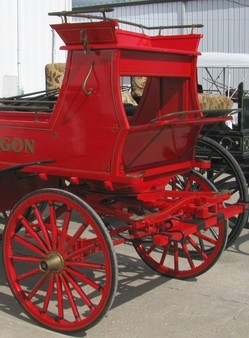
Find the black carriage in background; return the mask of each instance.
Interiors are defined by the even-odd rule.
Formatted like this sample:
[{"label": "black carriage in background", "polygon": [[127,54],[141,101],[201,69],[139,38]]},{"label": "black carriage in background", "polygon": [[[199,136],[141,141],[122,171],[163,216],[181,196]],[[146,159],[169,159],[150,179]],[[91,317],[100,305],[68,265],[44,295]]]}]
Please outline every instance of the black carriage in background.
[{"label": "black carriage in background", "polygon": [[[213,167],[206,172],[207,177],[214,183],[217,189],[228,190],[233,191],[231,201],[235,199],[244,199],[248,190],[249,176],[249,97],[246,91],[243,90],[243,83],[241,82],[236,91],[235,95],[232,95],[233,101],[237,104],[238,108],[230,110],[229,114],[233,116],[233,122],[228,124],[226,123],[220,123],[214,126],[203,128],[199,141],[198,154],[202,159],[211,159]],[[248,221],[246,215],[240,215],[238,219],[230,220],[229,225],[230,232],[229,233],[227,246],[230,246],[238,236],[243,227],[248,227]],[[224,109],[224,113],[229,110]],[[217,113],[222,112],[217,109]]]},{"label": "black carriage in background", "polygon": [[[231,115],[233,115],[234,119],[233,123],[229,127],[227,124],[223,123],[208,131],[207,135],[214,140],[220,144],[234,156],[239,163],[246,177],[247,183],[249,180],[249,116],[249,96],[244,92],[243,87],[243,83],[240,83],[238,87],[237,94],[234,100],[238,105],[238,110],[231,111]],[[204,129],[206,134],[207,129]]]}]

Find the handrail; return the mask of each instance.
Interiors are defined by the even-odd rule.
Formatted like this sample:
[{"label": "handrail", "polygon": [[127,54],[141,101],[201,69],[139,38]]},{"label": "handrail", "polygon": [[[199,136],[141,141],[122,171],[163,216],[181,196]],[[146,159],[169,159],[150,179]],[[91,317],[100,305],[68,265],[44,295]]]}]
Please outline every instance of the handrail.
[{"label": "handrail", "polygon": [[[191,33],[193,33],[194,28],[201,28],[205,26],[202,24],[177,25],[165,26],[148,26],[124,20],[114,18],[110,18],[106,17],[106,13],[111,11],[112,13],[113,9],[102,8],[104,9],[92,10],[79,10],[56,12],[49,13],[50,16],[57,16],[61,17],[62,21],[62,22],[67,23],[67,17],[78,17],[88,19],[90,20],[93,19],[108,21],[114,21],[123,24],[125,24],[140,28],[142,31],[147,30],[159,30],[159,34],[160,36],[162,30],[167,29],[191,28],[192,28]],[[88,14],[91,13],[102,13],[102,16],[96,15]]]},{"label": "handrail", "polygon": [[107,12],[111,12],[115,9],[111,8],[101,8],[103,9],[89,10],[84,10],[82,9],[78,10],[66,11],[56,12],[52,12],[48,13],[48,15],[53,16],[58,16],[62,18],[62,22],[64,18],[64,23],[67,23],[67,17],[85,17],[84,14],[91,13],[102,13],[102,17],[97,17],[105,20],[106,18],[106,14]]},{"label": "handrail", "polygon": [[234,114],[240,112],[241,112],[242,109],[238,108],[240,109],[202,109],[185,111],[181,111],[169,113],[152,119],[150,122],[153,123],[169,117],[176,116],[180,117],[179,118],[179,119],[183,118],[184,115],[200,113],[201,112],[208,115],[211,114],[219,114],[219,116],[225,116],[229,114],[233,115]]},{"label": "handrail", "polygon": [[4,106],[0,106],[0,112],[13,111],[13,112],[17,111],[28,112],[49,112],[53,111],[47,106],[37,106],[19,105],[2,105]]},{"label": "handrail", "polygon": [[[7,104],[12,103],[13,106],[21,104],[31,104],[29,103],[36,104],[52,104],[56,103],[56,100],[34,100],[30,99],[26,100],[21,99],[19,100],[0,99],[0,103]],[[0,105],[0,108],[4,107]]]}]

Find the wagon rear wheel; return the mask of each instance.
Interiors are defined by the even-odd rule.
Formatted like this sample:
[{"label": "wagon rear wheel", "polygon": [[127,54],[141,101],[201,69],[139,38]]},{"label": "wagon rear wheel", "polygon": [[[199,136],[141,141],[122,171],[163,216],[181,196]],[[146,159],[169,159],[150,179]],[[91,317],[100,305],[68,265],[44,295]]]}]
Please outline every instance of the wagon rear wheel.
[{"label": "wagon rear wheel", "polygon": [[[8,282],[14,294],[21,305],[36,320],[50,329],[63,332],[71,332],[85,329],[93,325],[105,315],[113,301],[117,285],[117,261],[112,241],[102,221],[90,206],[73,194],[56,189],[43,189],[30,194],[24,198],[13,208],[4,232],[3,245],[3,253],[4,265]],[[32,209],[32,221],[26,217],[27,211]],[[39,208],[40,202],[47,207]]]},{"label": "wagon rear wheel", "polygon": [[[231,193],[231,197],[226,203],[226,205],[231,205],[238,202],[248,202],[248,186],[244,175],[238,163],[235,159],[225,148],[215,141],[207,137],[201,137],[198,142],[197,149],[197,156],[203,159],[211,161],[211,167],[208,169],[201,169],[200,172],[203,175],[214,184],[218,191],[228,191]],[[244,212],[238,215],[231,217],[228,222],[228,238],[226,247],[231,246],[238,237],[246,224],[248,219],[248,211],[244,209]]]},{"label": "wagon rear wheel", "polygon": [[[165,243],[162,241],[158,243],[155,239],[157,235],[153,238],[153,236],[147,237],[133,241],[133,244],[137,252],[144,262],[161,275],[182,279],[195,277],[205,272],[214,265],[221,254],[225,246],[227,237],[227,230],[226,223],[223,222],[207,228],[191,230],[191,226],[186,223],[185,230],[176,230],[172,227],[172,234],[178,232],[177,240],[173,235],[171,240],[169,236],[169,231],[161,231],[158,235],[165,236]],[[193,171],[186,175],[182,176],[178,175],[172,178],[167,187],[168,190],[195,191],[217,191],[211,183],[199,173]]]}]

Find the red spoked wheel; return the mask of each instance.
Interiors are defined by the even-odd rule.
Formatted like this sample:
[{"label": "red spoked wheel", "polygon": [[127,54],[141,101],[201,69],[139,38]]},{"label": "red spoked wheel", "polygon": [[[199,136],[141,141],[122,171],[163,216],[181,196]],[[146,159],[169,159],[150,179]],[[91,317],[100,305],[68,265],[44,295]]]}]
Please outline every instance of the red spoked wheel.
[{"label": "red spoked wheel", "polygon": [[[71,193],[56,189],[42,189],[26,196],[13,208],[4,232],[3,245],[3,257],[6,276],[13,293],[21,305],[32,317],[43,325],[51,329],[62,332],[71,332],[89,328],[104,316],[113,302],[117,286],[117,262],[113,244],[109,234],[100,218],[92,208],[82,200]],[[33,214],[32,221],[25,216],[32,209]],[[41,202],[44,207],[39,208]]]},{"label": "red spoked wheel", "polygon": [[[224,249],[227,237],[227,227],[225,222],[216,224],[217,225],[207,228],[194,228],[186,222],[186,228],[180,231],[173,228],[168,231],[162,230],[156,235],[134,240],[133,244],[137,252],[144,262],[157,272],[162,275],[175,278],[182,279],[195,277],[205,272],[214,265]],[[210,182],[198,173],[193,171],[185,176],[175,176],[166,188],[170,190],[193,191],[210,191],[215,190]]]}]

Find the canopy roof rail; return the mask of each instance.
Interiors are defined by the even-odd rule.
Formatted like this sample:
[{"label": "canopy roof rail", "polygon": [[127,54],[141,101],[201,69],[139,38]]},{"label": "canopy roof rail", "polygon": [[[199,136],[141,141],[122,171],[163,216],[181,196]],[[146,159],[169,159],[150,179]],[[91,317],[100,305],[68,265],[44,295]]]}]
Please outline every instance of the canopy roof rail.
[{"label": "canopy roof rail", "polygon": [[[91,10],[75,10],[71,11],[53,12],[48,14],[51,16],[58,16],[62,18],[62,23],[67,23],[67,18],[70,17],[79,17],[91,20],[94,19],[108,21],[114,21],[123,24],[125,24],[140,28],[144,33],[144,30],[158,30],[160,35],[162,30],[167,29],[174,29],[191,28],[191,33],[193,33],[195,27],[196,28],[201,28],[205,25],[201,24],[178,25],[164,26],[148,26],[124,20],[122,20],[114,18],[110,18],[106,17],[106,13],[111,12],[115,9],[112,8],[101,8],[103,9]],[[88,13],[102,13],[102,16],[90,14]]]},{"label": "canopy roof rail", "polygon": [[[53,16],[57,16],[61,17],[62,21],[62,22],[67,23],[67,17],[81,17],[89,19],[94,18],[102,20],[107,20],[106,13],[114,11],[114,9],[112,8],[99,8],[101,9],[97,9],[87,10],[88,9],[82,10],[84,9],[68,11],[52,12],[48,13],[48,15]],[[90,13],[101,13],[102,15],[103,16],[88,15],[86,15]]]}]

